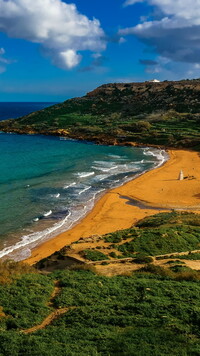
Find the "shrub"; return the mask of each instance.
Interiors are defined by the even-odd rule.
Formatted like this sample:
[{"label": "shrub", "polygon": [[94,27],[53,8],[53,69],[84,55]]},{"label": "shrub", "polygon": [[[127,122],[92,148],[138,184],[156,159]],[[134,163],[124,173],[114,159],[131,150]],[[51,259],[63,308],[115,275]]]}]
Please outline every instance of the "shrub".
[{"label": "shrub", "polygon": [[93,250],[87,249],[89,250],[84,250],[83,253],[82,253],[85,258],[89,260],[94,261],[109,260],[109,257],[103,253],[99,251]]},{"label": "shrub", "polygon": [[134,264],[135,263],[140,264],[151,263],[153,262],[153,258],[149,256],[139,256],[133,259]]}]

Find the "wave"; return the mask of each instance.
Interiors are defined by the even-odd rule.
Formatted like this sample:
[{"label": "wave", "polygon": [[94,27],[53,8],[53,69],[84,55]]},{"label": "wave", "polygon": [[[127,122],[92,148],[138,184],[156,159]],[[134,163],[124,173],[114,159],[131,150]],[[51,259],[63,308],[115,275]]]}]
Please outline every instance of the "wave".
[{"label": "wave", "polygon": [[[29,257],[31,253],[30,249],[37,245],[38,241],[42,242],[42,241],[46,240],[51,237],[55,236],[55,232],[61,231],[59,232],[65,231],[69,229],[76,223],[86,215],[88,211],[90,211],[93,207],[95,202],[96,196],[102,192],[106,189],[100,189],[95,192],[91,198],[87,201],[86,205],[82,206],[81,207],[80,211],[77,211],[77,207],[72,208],[67,216],[61,221],[55,224],[51,227],[39,232],[35,232],[28,235],[24,235],[19,242],[14,245],[7,247],[0,251],[0,258],[14,253],[15,260],[22,260]],[[20,249],[19,253],[16,252]],[[67,226],[66,225],[67,222],[69,222]],[[25,252],[26,255],[24,255],[24,250]],[[64,227],[64,230],[61,229]]]},{"label": "wave", "polygon": [[56,193],[58,194],[51,194],[51,197],[54,198],[59,198],[60,197],[60,193]]},{"label": "wave", "polygon": [[113,170],[113,169],[117,169],[118,167],[119,166],[114,166],[109,168],[105,167],[100,167],[92,166],[93,169],[99,170],[103,172],[107,172]]},{"label": "wave", "polygon": [[124,158],[118,155],[110,154],[108,156],[115,159],[115,158],[117,159],[121,159]]},{"label": "wave", "polygon": [[158,166],[157,164],[156,164],[158,167],[162,165],[166,160],[167,156],[167,154],[165,150],[152,150],[152,152],[149,148],[145,148],[143,152],[144,155],[147,156],[152,156],[156,158],[159,162]]},{"label": "wave", "polygon": [[100,175],[96,175],[93,180],[99,182],[97,181],[101,181],[108,178],[110,176],[108,175],[98,174]]},{"label": "wave", "polygon": [[85,178],[91,176],[95,174],[95,172],[83,172],[75,174],[80,178]]},{"label": "wave", "polygon": [[91,188],[91,186],[90,186],[88,187],[87,187],[80,191],[78,194],[79,195],[83,194],[85,192]]},{"label": "wave", "polygon": [[50,210],[42,215],[45,217],[47,217],[51,215],[52,214],[52,210]]},{"label": "wave", "polygon": [[77,184],[75,183],[77,182],[72,182],[74,183],[70,183],[70,184],[63,187],[63,189],[67,189]]},{"label": "wave", "polygon": [[102,166],[106,166],[111,167],[114,163],[115,165],[115,162],[105,161],[95,161],[92,163],[98,165]]},{"label": "wave", "polygon": [[66,216],[64,220],[58,223],[57,223],[50,228],[44,230],[40,232],[33,233],[28,235],[24,235],[21,240],[14,245],[7,247],[0,251],[0,258],[1,258],[9,254],[10,254],[16,250],[23,248],[38,241],[39,240],[44,239],[44,237],[48,236],[53,232],[57,230],[64,225],[67,219],[71,216],[71,212],[68,212],[70,213]]},{"label": "wave", "polygon": [[[51,201],[51,205],[45,208],[46,212],[43,215],[36,217],[32,221],[36,222],[43,219],[46,225],[48,222],[47,217],[54,213],[51,212],[57,211],[57,205],[63,204],[64,207],[63,199],[67,199],[67,204],[70,204],[70,213],[63,219],[63,210],[61,215],[55,213],[53,216],[56,221],[51,227],[39,232],[29,233],[21,238],[22,239],[13,246],[5,247],[0,253],[0,258],[6,255],[11,254],[15,256],[20,253],[20,249],[31,248],[63,231],[67,230],[79,220],[84,217],[87,212],[94,206],[96,196],[104,191],[113,187],[121,185],[130,180],[138,176],[145,171],[142,163],[151,163],[151,167],[153,167],[154,161],[157,166],[162,164],[166,159],[166,154],[164,150],[157,150],[146,148],[143,152],[144,156],[151,156],[156,158],[150,158],[150,157],[137,162],[132,161],[127,158],[127,162],[120,162],[121,157],[116,155],[111,155],[108,157],[113,158],[113,161],[93,161],[94,166],[85,168],[86,172],[81,172],[81,167],[79,173],[74,173],[75,177],[67,177],[68,182],[65,181],[64,190],[75,186],[75,189],[71,189],[64,194],[64,191],[62,198],[57,201]],[[87,185],[87,180],[81,182],[79,178],[84,178],[94,176],[90,179],[90,183]],[[54,194],[51,196],[59,199],[60,193],[56,193],[57,187]],[[57,204],[55,209],[53,208],[52,203]],[[36,226],[39,230],[40,222]],[[83,193],[90,189],[90,191],[86,194]],[[141,170],[137,165],[141,164]],[[91,170],[93,169],[97,170],[96,172]],[[58,216],[61,220],[57,220]],[[48,211],[51,207],[53,209]],[[104,180],[106,182],[100,182]]]}]

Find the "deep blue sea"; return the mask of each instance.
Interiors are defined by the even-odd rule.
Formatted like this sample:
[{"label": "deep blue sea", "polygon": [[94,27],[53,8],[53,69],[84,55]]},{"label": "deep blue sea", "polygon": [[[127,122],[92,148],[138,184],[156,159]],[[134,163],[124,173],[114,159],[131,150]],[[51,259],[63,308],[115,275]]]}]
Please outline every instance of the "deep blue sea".
[{"label": "deep blue sea", "polygon": [[[31,248],[69,228],[84,216],[94,206],[94,202],[108,189],[118,186],[135,177],[143,172],[163,163],[166,157],[165,152],[155,149],[97,145],[90,143],[62,138],[34,135],[21,135],[0,133],[1,166],[0,173],[0,257],[13,258],[18,261],[29,256]],[[17,117],[29,112],[40,109],[49,105],[46,103],[0,103],[0,118]]]},{"label": "deep blue sea", "polygon": [[56,104],[56,101],[55,103],[51,102],[0,102],[0,121],[3,120],[15,118],[29,114],[29,113],[37,111],[45,108],[46,107]]}]

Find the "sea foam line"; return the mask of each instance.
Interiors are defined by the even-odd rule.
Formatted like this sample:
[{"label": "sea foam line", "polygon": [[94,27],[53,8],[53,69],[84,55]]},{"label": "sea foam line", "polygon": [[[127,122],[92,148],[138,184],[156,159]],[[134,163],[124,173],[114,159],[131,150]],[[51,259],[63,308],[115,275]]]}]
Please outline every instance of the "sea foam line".
[{"label": "sea foam line", "polygon": [[83,178],[91,176],[95,174],[95,172],[84,172],[80,173],[74,174],[80,178]]},{"label": "sea foam line", "polygon": [[74,182],[70,184],[63,187],[63,189],[67,189],[77,184],[75,183],[77,182]]},{"label": "sea foam line", "polygon": [[63,226],[71,215],[71,212],[69,212],[69,213],[65,218],[64,220],[60,222],[52,226],[54,227],[48,228],[46,229],[41,232],[33,233],[28,235],[24,235],[21,240],[22,241],[17,242],[15,245],[7,247],[0,251],[0,258],[1,258],[13,252],[14,251],[36,242],[37,241],[41,239],[55,231]]},{"label": "sea foam line", "polygon": [[53,227],[45,229],[45,230],[27,235],[24,235],[21,240],[14,245],[7,247],[0,251],[0,258],[1,258],[15,251],[25,247],[29,245],[34,244],[38,241],[43,241],[43,240],[54,232],[62,228],[65,223],[66,223],[68,219],[73,218],[65,230],[66,231],[70,229],[74,224],[85,216],[87,212],[91,210],[93,208],[96,196],[102,192],[106,190],[105,189],[101,189],[94,193],[94,194],[92,198],[87,201],[87,205],[82,209],[80,214],[77,214],[76,218],[74,213],[73,215],[71,210],[70,212],[69,210],[69,214],[60,222],[53,225]]},{"label": "sea foam line", "polygon": [[[12,246],[7,247],[0,251],[0,258],[1,258],[15,251],[30,245],[33,247],[38,240],[42,241],[48,237],[52,236],[52,233],[60,229],[64,226],[68,219],[70,223],[67,225],[67,229],[65,227],[65,231],[69,229],[73,225],[85,215],[94,205],[96,195],[106,190],[107,189],[102,189],[93,194],[92,198],[87,201],[87,205],[83,207],[81,214],[77,214],[76,219],[74,219],[74,215],[71,220],[72,213],[70,210],[68,215],[60,222],[55,224],[50,228],[48,228],[42,231],[23,236],[19,242]],[[162,165],[165,160],[167,156],[166,151],[162,150],[157,153],[150,151],[148,148],[144,150],[143,154],[147,156],[149,155],[156,157],[159,162],[158,166]],[[79,174],[79,178],[92,175],[96,174],[93,172],[83,172]],[[77,184],[74,182],[64,187],[66,189]],[[134,178],[126,176],[125,179],[129,177],[128,181]],[[140,175],[142,174],[136,174],[135,178]],[[124,181],[119,185],[123,185],[125,183]],[[112,169],[115,167],[111,167]],[[146,172],[141,172],[144,173]]]},{"label": "sea foam line", "polygon": [[93,169],[99,170],[103,172],[107,172],[118,168],[118,166],[114,166],[109,168],[104,167],[100,167],[92,166]]},{"label": "sea foam line", "polygon": [[78,194],[79,195],[83,194],[85,192],[91,188],[91,186],[90,186],[88,187],[87,187],[80,191]]}]

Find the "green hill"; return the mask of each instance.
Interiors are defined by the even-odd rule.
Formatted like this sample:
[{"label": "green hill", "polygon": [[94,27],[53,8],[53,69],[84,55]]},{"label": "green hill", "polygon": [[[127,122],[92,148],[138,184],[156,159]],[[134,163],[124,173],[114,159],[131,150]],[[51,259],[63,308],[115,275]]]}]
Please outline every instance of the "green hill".
[{"label": "green hill", "polygon": [[71,99],[56,105],[28,115],[15,120],[7,120],[0,123],[0,130],[8,132],[66,136],[72,138],[92,140],[98,143],[121,144],[127,144],[131,142],[135,142],[139,144],[146,144],[159,145],[171,147],[189,147],[198,149],[200,146],[200,79],[196,80],[186,80],[175,82],[169,82],[153,83],[149,82],[139,83],[116,83],[103,85],[83,97]]}]

